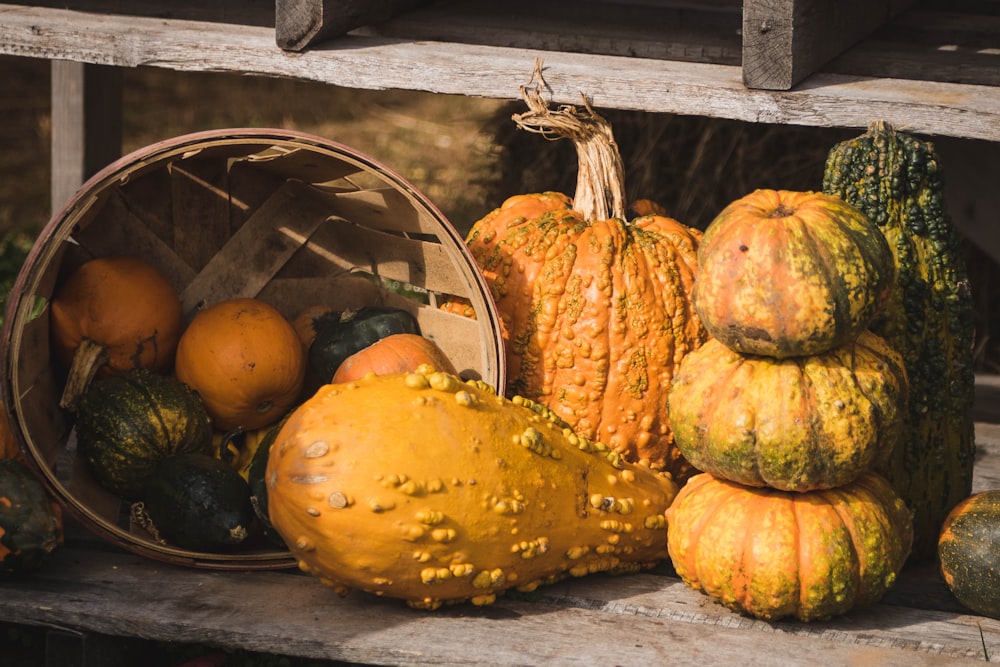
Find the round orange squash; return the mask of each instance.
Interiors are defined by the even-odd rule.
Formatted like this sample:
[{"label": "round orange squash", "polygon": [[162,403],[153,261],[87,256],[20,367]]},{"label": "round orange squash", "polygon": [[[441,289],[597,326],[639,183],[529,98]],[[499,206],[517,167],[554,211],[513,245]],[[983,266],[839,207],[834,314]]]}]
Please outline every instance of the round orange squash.
[{"label": "round orange squash", "polygon": [[177,348],[175,371],[178,378],[199,393],[216,429],[225,430],[241,427],[246,430],[253,430],[278,421],[298,398],[305,377],[305,358],[300,341],[293,326],[278,310],[263,301],[250,298],[235,298],[211,305],[197,314],[182,335]]},{"label": "round orange squash", "polygon": [[428,364],[437,370],[457,375],[455,368],[447,356],[435,342],[418,334],[401,333],[388,336],[379,340],[344,360],[333,375],[332,383],[341,383],[359,379],[369,373],[381,375],[414,371],[423,364]]},{"label": "round orange squash", "polygon": [[107,356],[106,363],[96,371],[100,374],[137,368],[145,368],[158,372],[169,371],[182,328],[182,308],[178,294],[172,283],[155,268],[144,261],[133,257],[103,257],[91,260],[78,267],[55,292],[50,305],[50,325],[51,341],[56,357],[68,368],[82,342],[90,341],[102,347]]},{"label": "round orange squash", "polygon": [[760,189],[728,205],[707,228],[698,251],[699,272],[692,296],[695,308],[709,334],[738,352],[782,358],[823,353],[849,340],[866,328],[887,303],[895,277],[895,265],[890,247],[877,226],[855,208],[836,197],[816,192],[777,191]]}]

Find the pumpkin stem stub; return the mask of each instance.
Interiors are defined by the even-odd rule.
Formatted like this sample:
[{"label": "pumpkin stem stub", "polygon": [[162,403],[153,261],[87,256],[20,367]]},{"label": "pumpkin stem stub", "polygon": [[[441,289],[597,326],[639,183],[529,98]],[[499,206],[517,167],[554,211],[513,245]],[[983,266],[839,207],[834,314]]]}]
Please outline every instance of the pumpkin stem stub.
[{"label": "pumpkin stem stub", "polygon": [[574,142],[578,158],[578,173],[573,208],[588,220],[627,219],[626,212],[623,163],[608,121],[594,111],[586,97],[582,94],[584,113],[570,104],[551,110],[541,94],[542,87],[547,87],[542,76],[542,60],[536,59],[531,82],[520,88],[522,97],[529,108],[527,112],[512,115],[512,120],[522,129],[543,135],[552,140],[567,138]]},{"label": "pumpkin stem stub", "polygon": [[59,404],[62,409],[74,410],[79,398],[86,390],[99,368],[109,361],[106,346],[85,337],[78,346],[73,359]]}]

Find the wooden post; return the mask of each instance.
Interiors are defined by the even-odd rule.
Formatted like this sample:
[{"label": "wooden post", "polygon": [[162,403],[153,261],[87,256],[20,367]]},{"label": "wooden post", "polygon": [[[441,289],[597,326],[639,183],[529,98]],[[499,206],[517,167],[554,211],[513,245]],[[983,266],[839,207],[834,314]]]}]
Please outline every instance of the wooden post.
[{"label": "wooden post", "polygon": [[122,74],[120,68],[58,60],[53,60],[51,68],[51,101],[52,123],[51,158],[52,164],[51,187],[51,207],[53,213],[58,212],[85,180],[109,163],[120,157],[122,146]]},{"label": "wooden post", "polygon": [[277,46],[285,50],[300,51],[327,38],[344,34],[358,27],[387,20],[402,11],[423,4],[427,0],[275,0],[275,25]]},{"label": "wooden post", "polygon": [[887,23],[891,18],[912,4],[913,0],[746,0],[743,4],[743,41],[742,62],[743,80],[746,87],[775,90],[788,90],[845,50]]}]

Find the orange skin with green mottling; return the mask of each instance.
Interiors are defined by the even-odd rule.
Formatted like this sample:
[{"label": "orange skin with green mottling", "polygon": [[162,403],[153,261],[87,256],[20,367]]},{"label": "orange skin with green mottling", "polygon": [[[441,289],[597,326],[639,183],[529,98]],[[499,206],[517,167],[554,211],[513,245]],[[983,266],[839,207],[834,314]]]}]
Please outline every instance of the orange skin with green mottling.
[{"label": "orange skin with green mottling", "polygon": [[669,553],[676,572],[688,586],[702,591],[716,601],[738,612],[768,620],[792,617],[807,621],[826,619],[878,601],[893,584],[910,551],[912,540],[911,515],[886,480],[877,473],[867,472],[850,484],[832,489],[799,493],[744,486],[703,473],[688,480],[667,512]]},{"label": "orange skin with green mottling", "polygon": [[710,335],[739,352],[781,358],[822,353],[850,340],[867,327],[887,303],[895,275],[895,263],[887,241],[874,223],[852,206],[835,197],[815,192],[758,190],[728,205],[707,228],[698,252],[699,272],[693,295],[695,307]]},{"label": "orange skin with green mottling", "polygon": [[702,233],[665,216],[647,215],[626,222],[620,219],[590,220],[569,207],[569,198],[551,193],[534,195],[518,195],[474,225],[466,241],[486,277],[508,337],[505,348],[509,396],[518,394],[543,403],[582,435],[607,443],[631,461],[645,460],[672,473],[679,482],[693,471],[675,448],[665,401],[675,367],[684,356],[708,338],[690,302],[697,268],[696,251]]},{"label": "orange skin with green mottling", "polygon": [[866,330],[855,340],[819,355],[779,359],[738,354],[714,338],[685,357],[675,375],[668,403],[676,444],[687,460],[699,470],[744,484],[797,491],[834,487],[850,482],[867,469],[884,470],[901,436],[907,403],[907,377],[902,357],[881,338]]}]

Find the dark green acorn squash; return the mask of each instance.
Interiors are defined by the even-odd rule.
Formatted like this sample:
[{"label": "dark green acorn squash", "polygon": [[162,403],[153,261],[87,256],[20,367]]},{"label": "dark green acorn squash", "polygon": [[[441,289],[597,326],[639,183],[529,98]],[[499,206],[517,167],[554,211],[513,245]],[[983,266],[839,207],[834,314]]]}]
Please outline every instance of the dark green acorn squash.
[{"label": "dark green acorn squash", "polygon": [[0,576],[9,577],[27,574],[40,568],[48,561],[52,553],[63,543],[63,528],[61,508],[47,493],[43,485],[22,462],[14,459],[0,459]]},{"label": "dark green acorn squash", "polygon": [[282,547],[286,546],[284,540],[271,524],[268,512],[267,490],[265,474],[270,450],[285,420],[270,428],[258,446],[250,463],[248,473],[248,482],[251,494],[251,500],[255,513],[262,528],[264,536],[274,544]]},{"label": "dark green acorn squash", "polygon": [[328,383],[344,360],[379,340],[388,336],[401,333],[420,334],[419,327],[414,316],[406,310],[382,306],[368,306],[355,311],[340,313],[333,312],[317,317],[314,321],[315,336],[309,348],[308,363],[310,373],[324,383]]},{"label": "dark green acorn squash", "polygon": [[941,572],[948,587],[962,605],[977,613],[1000,619],[1000,489],[977,493],[962,501],[949,513],[942,527],[938,543]]},{"label": "dark green acorn squash", "polygon": [[183,452],[211,452],[212,424],[198,395],[173,377],[156,374],[143,368],[98,379],[91,383],[77,405],[77,451],[98,482],[107,490],[128,499],[139,498],[149,473],[167,456]]},{"label": "dark green acorn squash", "polygon": [[870,327],[902,355],[909,380],[909,400],[904,434],[885,473],[915,516],[914,560],[934,558],[940,526],[950,510],[971,492],[974,449],[972,408],[974,387],[974,306],[959,238],[946,213],[943,191],[942,169],[933,144],[899,132],[884,122],[876,122],[862,135],[832,147],[826,162],[823,191],[841,198],[862,211],[882,230],[893,252],[897,268],[896,280],[886,308]]},{"label": "dark green acorn squash", "polygon": [[147,481],[143,495],[143,510],[160,538],[175,546],[202,552],[216,552],[242,543],[247,537],[255,516],[251,503],[249,486],[236,470],[226,463],[207,454],[195,453],[183,453],[168,457],[159,464]]}]

